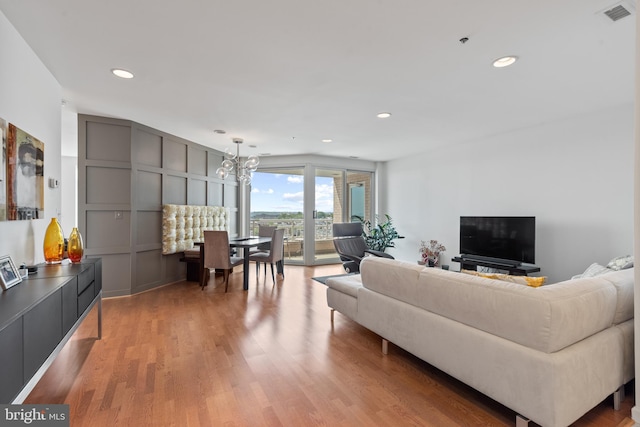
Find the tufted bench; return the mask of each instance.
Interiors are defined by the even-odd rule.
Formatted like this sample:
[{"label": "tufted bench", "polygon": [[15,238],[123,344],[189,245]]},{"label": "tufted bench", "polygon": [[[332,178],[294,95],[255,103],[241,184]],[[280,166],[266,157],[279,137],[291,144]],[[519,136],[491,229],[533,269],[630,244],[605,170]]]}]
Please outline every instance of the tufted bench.
[{"label": "tufted bench", "polygon": [[166,204],[163,206],[162,233],[162,255],[168,255],[182,252],[184,254],[179,260],[187,263],[187,280],[200,282],[200,249],[193,244],[204,241],[204,230],[224,230],[229,231],[229,223],[230,213],[229,209],[221,206],[206,206]]}]

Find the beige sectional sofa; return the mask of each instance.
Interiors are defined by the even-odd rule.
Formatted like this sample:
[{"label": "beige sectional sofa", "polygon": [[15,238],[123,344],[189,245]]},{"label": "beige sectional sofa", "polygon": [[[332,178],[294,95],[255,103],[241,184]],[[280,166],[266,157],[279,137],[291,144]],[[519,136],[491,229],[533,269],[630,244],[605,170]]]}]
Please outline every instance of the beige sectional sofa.
[{"label": "beige sectional sofa", "polygon": [[613,393],[616,407],[624,396],[624,384],[633,379],[633,268],[594,277],[569,280],[536,288],[383,258],[368,257],[361,263],[361,274],[327,279],[327,299],[329,307],[340,312],[383,337],[383,352],[390,341],[518,413],[516,424],[526,424],[529,419],[543,426],[568,426]]}]

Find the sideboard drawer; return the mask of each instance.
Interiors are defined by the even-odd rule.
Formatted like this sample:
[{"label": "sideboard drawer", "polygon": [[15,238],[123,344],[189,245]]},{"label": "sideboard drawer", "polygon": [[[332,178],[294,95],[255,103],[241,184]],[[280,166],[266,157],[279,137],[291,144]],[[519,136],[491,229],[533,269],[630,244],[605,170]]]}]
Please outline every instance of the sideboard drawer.
[{"label": "sideboard drawer", "polygon": [[81,316],[87,308],[91,303],[94,298],[94,283],[92,282],[82,293],[78,295],[78,316]]},{"label": "sideboard drawer", "polygon": [[95,281],[94,265],[90,265],[89,267],[78,275],[78,288],[77,292],[79,296],[89,285],[90,285]]}]

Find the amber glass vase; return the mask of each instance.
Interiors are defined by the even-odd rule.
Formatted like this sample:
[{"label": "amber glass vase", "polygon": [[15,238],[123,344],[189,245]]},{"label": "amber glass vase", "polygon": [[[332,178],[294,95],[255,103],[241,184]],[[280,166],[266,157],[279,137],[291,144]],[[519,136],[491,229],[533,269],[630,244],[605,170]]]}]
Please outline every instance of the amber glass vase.
[{"label": "amber glass vase", "polygon": [[63,258],[64,246],[64,237],[61,226],[59,224],[56,218],[52,218],[50,223],[47,228],[45,234],[43,247],[45,260],[47,264],[54,264],[61,263]]},{"label": "amber glass vase", "polygon": [[83,242],[82,237],[77,227],[73,227],[72,231],[69,237],[67,245],[67,250],[68,256],[71,262],[76,263],[81,262],[83,255]]}]

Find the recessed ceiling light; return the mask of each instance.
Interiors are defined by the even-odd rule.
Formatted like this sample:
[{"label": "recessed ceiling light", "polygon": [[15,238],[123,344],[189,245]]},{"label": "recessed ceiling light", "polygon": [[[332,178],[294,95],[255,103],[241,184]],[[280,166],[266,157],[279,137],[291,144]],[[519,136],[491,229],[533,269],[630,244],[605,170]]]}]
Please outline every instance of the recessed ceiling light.
[{"label": "recessed ceiling light", "polygon": [[509,66],[513,64],[517,61],[518,57],[514,56],[507,56],[496,59],[493,63],[493,67],[500,68]]},{"label": "recessed ceiling light", "polygon": [[377,116],[379,118],[387,118],[391,116],[391,113],[385,112],[380,112],[382,113],[378,113]]},{"label": "recessed ceiling light", "polygon": [[325,143],[331,143],[332,141],[332,139],[323,139],[322,142]]},{"label": "recessed ceiling light", "polygon": [[127,70],[114,68],[111,71],[115,76],[126,79],[130,79],[134,77],[133,73]]}]

